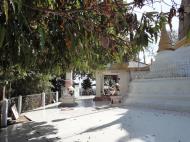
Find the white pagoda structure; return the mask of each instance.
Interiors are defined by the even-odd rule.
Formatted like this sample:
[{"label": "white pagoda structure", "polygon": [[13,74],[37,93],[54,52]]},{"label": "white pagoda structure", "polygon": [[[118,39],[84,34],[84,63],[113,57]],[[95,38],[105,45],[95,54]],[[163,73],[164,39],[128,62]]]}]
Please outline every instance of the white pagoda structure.
[{"label": "white pagoda structure", "polygon": [[190,11],[189,7],[190,5],[190,1],[182,1],[182,5],[185,5],[184,9],[185,11],[182,22],[180,20],[179,35],[179,40],[174,48],[172,48],[165,27],[162,30],[160,42],[157,57],[156,55],[155,61],[150,67],[150,72],[145,75],[144,78],[140,79],[133,80],[130,84],[128,96],[126,100],[126,104],[129,105],[142,106],[151,108],[155,108],[171,110],[178,111],[190,111],[190,39],[186,36],[190,28]]}]

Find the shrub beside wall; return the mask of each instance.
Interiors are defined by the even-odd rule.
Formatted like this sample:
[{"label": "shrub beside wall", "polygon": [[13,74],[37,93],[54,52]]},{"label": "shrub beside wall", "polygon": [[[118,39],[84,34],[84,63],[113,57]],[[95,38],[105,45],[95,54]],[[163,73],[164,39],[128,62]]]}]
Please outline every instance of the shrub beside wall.
[{"label": "shrub beside wall", "polygon": [[41,94],[35,94],[37,95],[33,95],[23,96],[22,101],[22,112],[24,112],[35,109],[36,108],[41,107],[42,98]]},{"label": "shrub beside wall", "polygon": [[46,93],[46,98],[45,99],[46,105],[51,104],[54,102],[55,98],[54,96],[56,96],[54,94],[50,92],[51,93]]}]

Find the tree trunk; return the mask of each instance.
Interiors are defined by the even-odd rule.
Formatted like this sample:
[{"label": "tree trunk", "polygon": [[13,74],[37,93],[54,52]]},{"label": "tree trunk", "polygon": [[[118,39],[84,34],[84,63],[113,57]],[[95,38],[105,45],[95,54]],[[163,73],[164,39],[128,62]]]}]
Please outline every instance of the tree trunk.
[{"label": "tree trunk", "polygon": [[179,32],[178,30],[179,34],[179,40],[183,39],[188,33],[189,31],[190,33],[190,6],[189,8],[190,4],[190,1],[188,0],[182,0],[181,6],[184,7],[184,12],[179,18]]}]

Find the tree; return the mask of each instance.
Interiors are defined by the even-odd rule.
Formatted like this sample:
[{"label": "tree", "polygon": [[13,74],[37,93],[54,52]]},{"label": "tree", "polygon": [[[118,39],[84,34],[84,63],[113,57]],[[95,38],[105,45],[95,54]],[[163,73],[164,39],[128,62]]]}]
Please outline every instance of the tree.
[{"label": "tree", "polygon": [[91,88],[92,86],[92,82],[91,82],[89,77],[88,77],[84,80],[83,80],[82,84],[82,88],[86,90]]},{"label": "tree", "polygon": [[[44,74],[54,74],[59,75],[69,70],[73,70],[92,71],[98,68],[103,68],[107,63],[118,62],[122,62],[124,54],[130,59],[144,47],[154,38],[157,39],[157,34],[163,22],[166,22],[166,15],[155,12],[148,12],[143,14],[140,21],[137,20],[137,16],[133,11],[134,7],[142,7],[149,1],[154,2],[151,0],[135,0],[130,3],[120,0],[104,0],[100,1],[94,0],[40,0],[13,0],[2,0],[0,3],[0,75],[2,84],[26,77],[31,71]],[[169,22],[175,14],[175,8],[172,7],[169,14]]]},{"label": "tree", "polygon": [[186,20],[186,19],[190,19],[190,14],[189,7],[190,1],[188,0],[182,0],[180,8],[178,9],[179,15],[179,21],[180,19],[179,26],[179,32],[178,30],[179,36],[179,40],[183,39],[186,35],[189,39],[190,35],[190,28],[189,30],[190,24],[190,20]]},{"label": "tree", "polygon": [[94,93],[92,89],[92,83],[89,77],[88,76],[85,80],[84,79],[82,83],[82,87],[84,90],[82,91],[82,95],[94,95]]},{"label": "tree", "polygon": [[52,79],[53,78],[49,75],[38,74],[34,73],[35,74],[31,73],[27,76],[27,77],[23,79],[19,79],[14,81],[12,81],[12,87],[11,96],[16,97],[14,96],[20,95],[25,96],[23,95],[28,95],[38,93],[42,93],[43,91],[48,92],[52,89],[50,88],[54,86],[51,85],[50,79]]}]

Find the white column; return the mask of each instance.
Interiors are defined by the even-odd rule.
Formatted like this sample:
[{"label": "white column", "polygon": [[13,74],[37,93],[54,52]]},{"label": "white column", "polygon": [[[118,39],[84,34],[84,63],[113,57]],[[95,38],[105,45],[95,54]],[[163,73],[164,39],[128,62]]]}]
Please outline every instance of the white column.
[{"label": "white column", "polygon": [[96,95],[97,97],[101,96],[102,86],[102,73],[99,71],[97,71],[96,74]]},{"label": "white column", "polygon": [[5,98],[2,102],[2,106],[1,111],[2,115],[1,124],[2,127],[7,127],[7,123],[8,109],[8,100],[6,99]]},{"label": "white column", "polygon": [[65,94],[65,87],[63,86],[61,86],[61,99]]},{"label": "white column", "polygon": [[104,94],[104,74],[102,72],[101,77],[101,95]]},{"label": "white column", "polygon": [[120,93],[119,94],[123,96],[126,96],[128,94],[129,80],[129,72],[123,71],[122,70],[119,74],[119,78],[120,78],[119,82],[120,88]]},{"label": "white column", "polygon": [[58,99],[59,95],[57,90],[55,96],[56,94],[56,102],[58,102]]},{"label": "white column", "polygon": [[6,86],[3,86],[3,100],[6,99],[6,92],[5,92],[6,90]]},{"label": "white column", "polygon": [[46,108],[45,107],[45,92],[42,92],[42,107]]},{"label": "white column", "polygon": [[72,80],[73,72],[71,70],[70,72],[66,72],[66,80]]},{"label": "white column", "polygon": [[18,100],[18,113],[21,114],[22,108],[22,97],[23,96],[19,95]]},{"label": "white column", "polygon": [[67,89],[68,87],[72,86],[72,81],[73,73],[71,70],[70,72],[66,72],[66,78],[65,87],[63,92],[64,92],[63,96],[66,95],[70,94],[69,93]]},{"label": "white column", "polygon": [[79,97],[79,85],[75,85],[75,90],[74,95],[75,97]]}]

